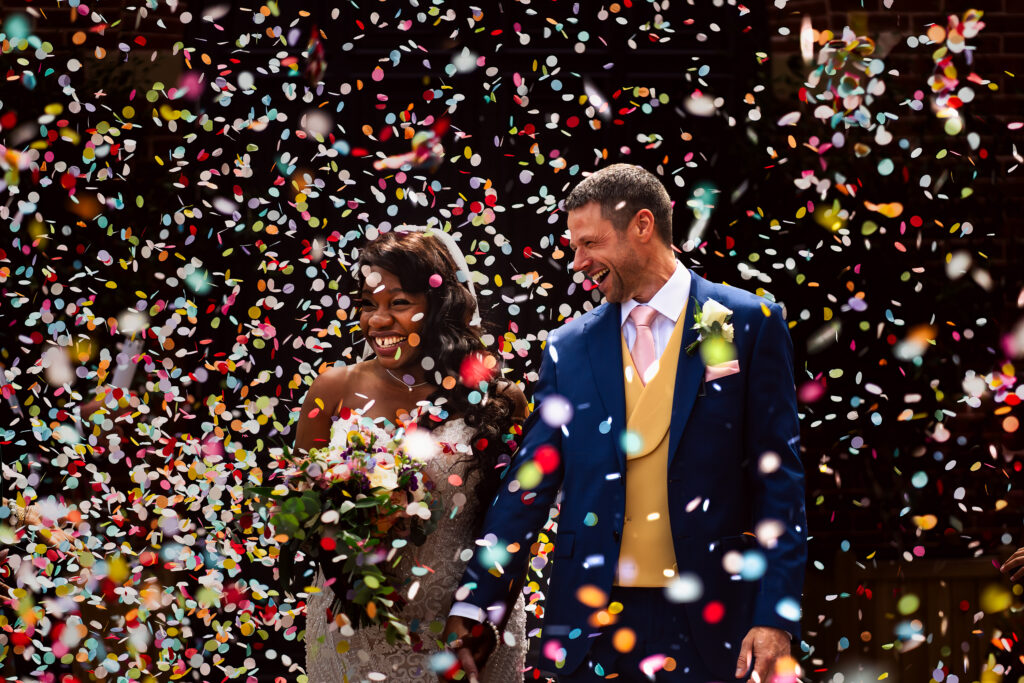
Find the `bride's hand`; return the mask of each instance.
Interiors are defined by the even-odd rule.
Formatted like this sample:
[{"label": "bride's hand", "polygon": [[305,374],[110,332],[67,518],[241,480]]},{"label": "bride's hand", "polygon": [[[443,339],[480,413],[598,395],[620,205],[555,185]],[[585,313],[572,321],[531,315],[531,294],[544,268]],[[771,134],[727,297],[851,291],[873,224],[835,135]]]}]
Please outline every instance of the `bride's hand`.
[{"label": "bride's hand", "polygon": [[391,502],[397,509],[390,514],[380,517],[377,521],[378,530],[382,533],[386,533],[393,530],[401,537],[407,536],[409,532],[408,516],[405,510],[409,503],[408,494],[404,491],[395,490],[390,495]]},{"label": "bride's hand", "polygon": [[3,503],[12,510],[12,516],[20,528],[22,526],[36,528],[46,544],[53,548],[62,558],[66,553],[60,549],[66,541],[68,546],[73,549],[75,545],[75,537],[61,528],[59,524],[68,522],[67,517],[62,517],[50,523],[44,519],[37,505],[32,504],[23,508],[4,499]]},{"label": "bride's hand", "polygon": [[446,623],[443,638],[457,657],[458,665],[467,675],[469,683],[477,683],[480,673],[497,644],[493,627],[462,617],[453,615],[449,617]]}]

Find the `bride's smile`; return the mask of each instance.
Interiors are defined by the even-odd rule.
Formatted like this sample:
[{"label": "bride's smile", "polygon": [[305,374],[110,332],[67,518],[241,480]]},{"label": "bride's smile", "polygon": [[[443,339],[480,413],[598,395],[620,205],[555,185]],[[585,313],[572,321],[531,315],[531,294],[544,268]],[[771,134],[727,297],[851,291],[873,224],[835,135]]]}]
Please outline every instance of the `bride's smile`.
[{"label": "bride's smile", "polygon": [[421,334],[428,308],[427,295],[421,292],[404,291],[398,275],[377,267],[370,273],[361,294],[360,325],[380,363],[384,368],[396,372],[400,370],[420,381],[422,372],[419,366]]}]

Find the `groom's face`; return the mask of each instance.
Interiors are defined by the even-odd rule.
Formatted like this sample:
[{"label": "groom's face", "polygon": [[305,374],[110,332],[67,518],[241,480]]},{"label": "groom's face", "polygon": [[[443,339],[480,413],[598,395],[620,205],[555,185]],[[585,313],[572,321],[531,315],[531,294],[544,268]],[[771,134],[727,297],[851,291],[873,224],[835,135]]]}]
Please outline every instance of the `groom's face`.
[{"label": "groom's face", "polygon": [[646,245],[634,238],[634,231],[629,228],[620,232],[616,230],[612,222],[602,216],[599,202],[591,202],[568,213],[568,224],[570,235],[570,245],[574,250],[573,270],[585,273],[609,302],[620,303],[631,299],[641,289],[645,271],[641,254],[645,253]]}]

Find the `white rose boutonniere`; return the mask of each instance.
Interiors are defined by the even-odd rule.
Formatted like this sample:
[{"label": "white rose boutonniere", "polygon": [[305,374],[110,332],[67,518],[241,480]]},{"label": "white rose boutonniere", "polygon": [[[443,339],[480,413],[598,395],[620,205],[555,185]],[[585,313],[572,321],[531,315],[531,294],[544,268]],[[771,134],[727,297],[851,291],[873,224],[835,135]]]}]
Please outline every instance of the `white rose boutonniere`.
[{"label": "white rose boutonniere", "polygon": [[708,298],[703,305],[695,301],[694,325],[693,329],[698,330],[698,338],[685,349],[688,354],[692,356],[699,347],[707,365],[711,365],[730,360],[735,357],[732,345],[734,338],[734,328],[730,321],[733,311],[715,300]]}]

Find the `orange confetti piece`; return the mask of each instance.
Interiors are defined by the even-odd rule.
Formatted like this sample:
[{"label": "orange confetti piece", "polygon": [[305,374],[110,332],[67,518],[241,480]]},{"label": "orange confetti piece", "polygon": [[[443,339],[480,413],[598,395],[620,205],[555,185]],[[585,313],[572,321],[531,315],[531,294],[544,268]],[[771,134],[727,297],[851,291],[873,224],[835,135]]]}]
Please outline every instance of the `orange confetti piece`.
[{"label": "orange confetti piece", "polygon": [[630,652],[635,647],[636,639],[635,632],[629,628],[624,627],[617,630],[613,636],[613,647],[618,651],[622,653]]},{"label": "orange confetti piece", "polygon": [[602,607],[607,604],[607,596],[605,592],[595,586],[589,584],[580,587],[577,591],[576,598],[583,604],[589,607],[596,608]]},{"label": "orange confetti piece", "polygon": [[877,204],[867,201],[863,202],[867,208],[872,211],[875,211],[890,218],[895,218],[901,215],[904,209],[902,203],[897,202]]}]

